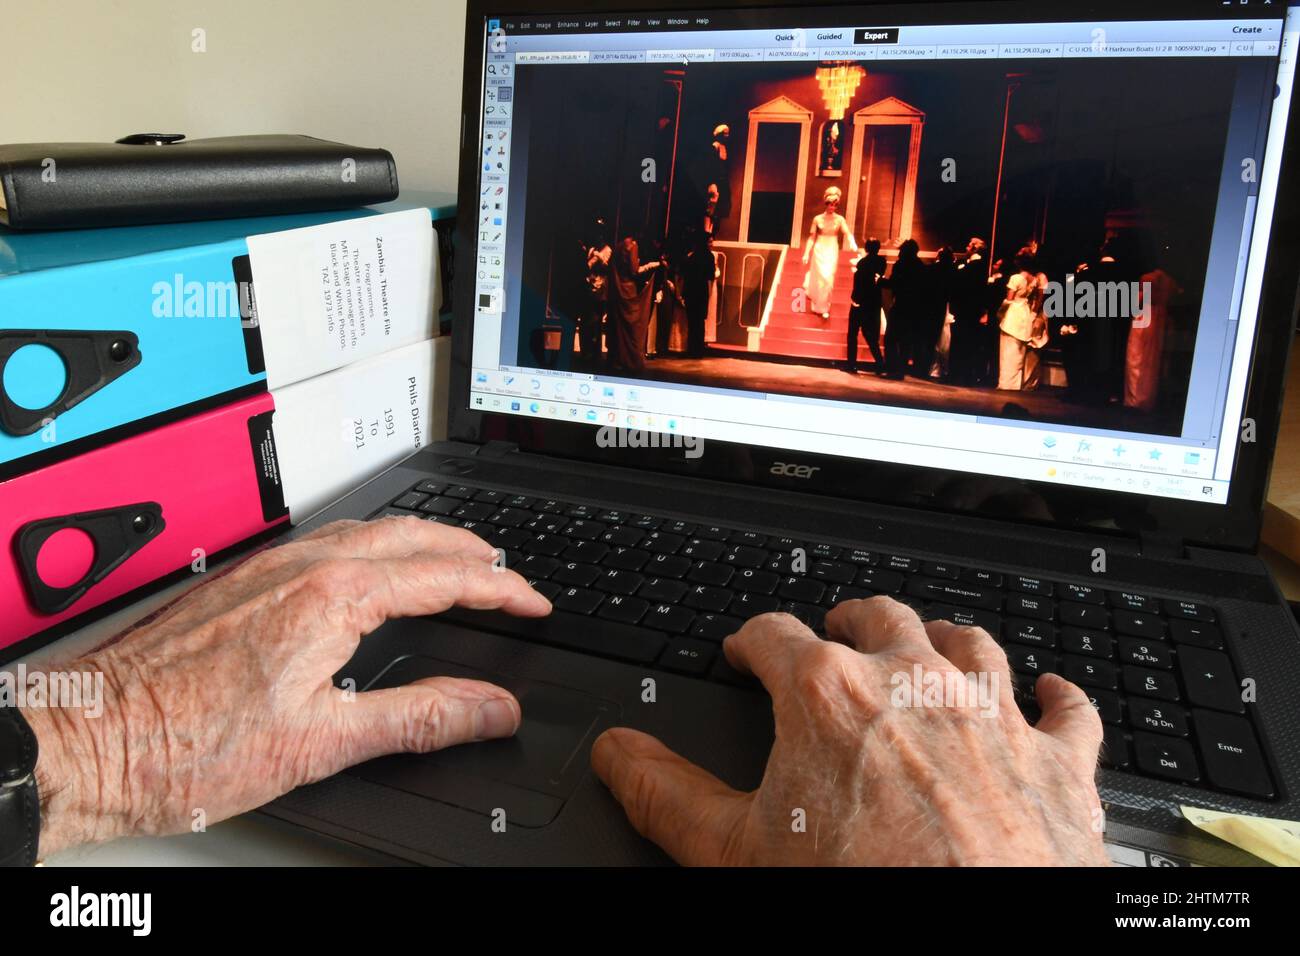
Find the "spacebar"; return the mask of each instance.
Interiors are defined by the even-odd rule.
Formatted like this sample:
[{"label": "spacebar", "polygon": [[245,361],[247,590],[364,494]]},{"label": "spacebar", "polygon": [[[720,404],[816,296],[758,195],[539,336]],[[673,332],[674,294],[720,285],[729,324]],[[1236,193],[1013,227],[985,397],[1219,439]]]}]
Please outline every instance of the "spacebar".
[{"label": "spacebar", "polygon": [[495,611],[478,611],[453,607],[437,617],[468,626],[600,656],[640,663],[650,663],[656,660],[666,644],[666,639],[658,632],[556,610],[546,618],[519,618]]}]

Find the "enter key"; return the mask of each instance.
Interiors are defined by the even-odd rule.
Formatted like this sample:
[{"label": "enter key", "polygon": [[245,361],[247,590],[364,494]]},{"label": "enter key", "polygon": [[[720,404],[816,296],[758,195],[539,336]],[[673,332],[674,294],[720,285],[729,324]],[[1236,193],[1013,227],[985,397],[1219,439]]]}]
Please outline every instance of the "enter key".
[{"label": "enter key", "polygon": [[1259,742],[1245,718],[1204,710],[1194,711],[1193,720],[1201,751],[1202,761],[1210,782],[1217,787],[1234,792],[1264,799],[1274,797],[1274,789]]}]

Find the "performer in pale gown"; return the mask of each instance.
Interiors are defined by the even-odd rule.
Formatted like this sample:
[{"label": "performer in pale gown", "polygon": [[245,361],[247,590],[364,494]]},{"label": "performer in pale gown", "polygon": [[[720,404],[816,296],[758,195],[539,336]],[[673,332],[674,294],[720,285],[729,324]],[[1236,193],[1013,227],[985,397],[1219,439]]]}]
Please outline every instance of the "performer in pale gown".
[{"label": "performer in pale gown", "polygon": [[803,263],[809,267],[804,279],[804,287],[810,312],[829,320],[832,294],[842,248],[856,251],[857,247],[845,218],[838,213],[842,190],[832,185],[824,193],[825,211],[813,217],[803,255]]},{"label": "performer in pale gown", "polygon": [[1149,412],[1156,407],[1162,368],[1163,347],[1167,330],[1169,301],[1183,291],[1177,282],[1162,269],[1158,268],[1141,276],[1139,312],[1132,322],[1127,341],[1124,396],[1126,406]]},{"label": "performer in pale gown", "polygon": [[1017,272],[1008,279],[1006,297],[999,311],[1000,344],[998,388],[1005,390],[1035,390],[1039,383],[1039,352],[1048,342],[1048,330],[1043,305],[1047,284],[1047,277],[1036,269],[1036,249],[1028,246],[1018,252],[1015,260]]}]

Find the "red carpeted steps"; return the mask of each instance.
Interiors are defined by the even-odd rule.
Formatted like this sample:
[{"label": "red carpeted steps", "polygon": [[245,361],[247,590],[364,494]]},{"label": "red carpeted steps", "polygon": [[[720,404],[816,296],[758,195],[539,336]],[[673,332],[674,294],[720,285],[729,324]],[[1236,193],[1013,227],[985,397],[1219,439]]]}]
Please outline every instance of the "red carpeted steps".
[{"label": "red carpeted steps", "polygon": [[[792,356],[838,361],[846,360],[846,342],[853,275],[851,264],[859,253],[847,250],[842,251],[832,294],[829,320],[810,312],[799,313],[794,310],[794,292],[803,286],[808,267],[804,265],[800,249],[791,248],[786,255],[784,267],[773,289],[772,307],[756,351],[762,354]],[[869,363],[870,358],[864,342],[859,344],[859,362]]]}]

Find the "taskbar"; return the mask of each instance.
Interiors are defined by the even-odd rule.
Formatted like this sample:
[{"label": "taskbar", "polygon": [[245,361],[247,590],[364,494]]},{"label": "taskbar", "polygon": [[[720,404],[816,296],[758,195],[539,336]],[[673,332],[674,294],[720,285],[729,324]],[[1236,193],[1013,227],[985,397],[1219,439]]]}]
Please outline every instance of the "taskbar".
[{"label": "taskbar", "polygon": [[591,427],[595,447],[648,448],[672,448],[692,457],[706,456],[708,440],[768,447],[1027,480],[1040,481],[1077,487],[1224,505],[1227,501],[1230,482],[1207,477],[1159,473],[1141,468],[1082,463],[1068,458],[1051,458],[1007,452],[940,448],[886,439],[783,429],[749,422],[715,420],[592,402],[556,400],[483,391],[470,391],[471,410],[563,421]]}]

